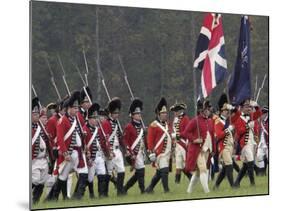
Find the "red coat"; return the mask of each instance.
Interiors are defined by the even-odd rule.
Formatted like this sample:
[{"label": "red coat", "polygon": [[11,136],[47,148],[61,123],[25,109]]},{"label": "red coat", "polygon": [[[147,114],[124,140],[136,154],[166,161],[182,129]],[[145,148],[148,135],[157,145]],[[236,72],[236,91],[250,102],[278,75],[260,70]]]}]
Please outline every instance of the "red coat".
[{"label": "red coat", "polygon": [[[130,123],[127,124],[124,130],[123,140],[125,145],[126,145],[126,147],[131,155],[133,155],[137,156],[138,152],[135,150],[131,150],[131,148],[138,136],[137,131],[137,130],[134,125],[133,125],[131,121]],[[145,143],[145,140],[144,141]]]},{"label": "red coat", "polygon": [[[104,137],[100,128],[98,128],[98,134],[100,138],[100,142],[99,143],[103,152],[105,155],[109,155],[109,146],[106,141]],[[85,124],[83,128],[83,132],[84,131],[86,132],[86,136],[84,138],[84,142],[86,146],[87,146],[93,134],[89,128],[87,124]],[[92,147],[91,147],[94,141],[93,141],[91,145],[90,144],[90,149],[92,149]]]},{"label": "red coat", "polygon": [[[225,130],[225,120],[224,120],[219,117],[218,116],[215,120],[215,124],[214,128],[215,130],[215,135],[218,145],[218,150],[220,154],[224,148],[224,140],[226,135]],[[232,116],[230,121],[233,126],[235,122],[239,117],[240,115],[240,112],[234,112],[236,113]]]},{"label": "red coat", "polygon": [[84,126],[86,122],[84,116],[81,112],[83,111],[79,110],[79,112],[77,114],[78,119],[81,125],[82,128]]},{"label": "red coat", "polygon": [[[242,116],[240,114],[240,117],[235,121],[236,137],[240,145],[241,149],[245,146],[245,135],[247,130],[246,128],[246,124],[248,124],[244,121]],[[250,114],[250,121],[254,121],[259,118],[262,114],[262,113],[259,108],[256,111]],[[254,128],[254,130],[258,130],[256,129]]]},{"label": "red coat", "polygon": [[[162,142],[156,150],[154,150],[155,147],[160,140],[164,132],[163,131],[160,127],[158,127],[156,123],[157,119],[150,124],[148,128],[147,139],[147,146],[149,151],[154,152],[156,153],[156,157],[157,156],[162,153],[164,146],[164,141],[162,141]],[[168,127],[168,131],[171,135],[172,130],[171,127]]]},{"label": "red coat", "polygon": [[[180,121],[179,128],[179,132],[178,136],[179,135],[184,131],[188,124],[190,120],[189,119],[187,115],[185,113]],[[186,145],[182,142],[179,140],[177,140],[177,143],[181,145],[184,149],[187,149],[187,145]],[[173,121],[174,123],[174,120]]]},{"label": "red coat", "polygon": [[56,147],[57,145],[56,141],[57,142],[56,138],[57,134],[57,128],[58,120],[61,118],[57,115],[55,115],[49,118],[47,123],[46,126],[46,130],[50,136],[50,139],[49,140],[52,148]]},{"label": "red coat", "polygon": [[[67,140],[64,140],[64,137],[71,127],[71,123],[67,116],[65,114],[59,121],[57,125],[57,142],[59,153],[57,164],[58,165],[64,161],[64,158],[63,153],[67,152],[69,147],[71,143],[72,135],[69,136]],[[85,166],[82,155],[82,147],[79,147],[79,149],[77,149],[79,157],[79,161],[78,168],[81,168]],[[83,141],[83,139],[81,136],[81,141]],[[78,125],[78,122],[77,123]]]},{"label": "red coat", "polygon": [[[113,131],[112,132],[111,121],[110,119],[107,119],[103,121],[102,124],[102,125],[106,138],[107,143],[108,141],[107,145],[110,146],[111,151],[113,148],[111,147],[113,147],[110,142],[109,138]],[[125,148],[125,145],[122,139],[122,135],[120,133],[118,136],[119,143],[122,148]],[[116,130],[119,131],[119,130],[120,129]]]},{"label": "red coat", "polygon": [[[181,136],[185,139],[187,138],[189,141],[187,154],[186,161],[186,166],[185,171],[186,171],[190,172],[195,170],[196,169],[196,165],[197,159],[205,140],[207,136],[207,131],[209,131],[211,137],[212,145],[212,151],[215,152],[216,150],[214,135],[214,124],[213,120],[209,118],[207,119],[200,115],[198,115],[198,116],[192,119],[189,123],[185,129],[181,134]],[[197,119],[198,121],[200,139],[201,138],[203,139],[203,143],[201,144],[193,143],[193,141],[199,138],[198,134]]]}]

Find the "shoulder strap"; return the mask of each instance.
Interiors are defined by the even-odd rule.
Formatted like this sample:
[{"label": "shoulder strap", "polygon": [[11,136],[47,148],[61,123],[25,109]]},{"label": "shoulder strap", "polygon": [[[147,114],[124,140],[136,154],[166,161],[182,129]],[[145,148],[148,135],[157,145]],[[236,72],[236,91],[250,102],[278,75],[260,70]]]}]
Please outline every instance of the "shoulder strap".
[{"label": "shoulder strap", "polygon": [[37,129],[32,139],[32,145],[33,145],[40,134],[41,129],[42,128],[38,125]]},{"label": "shoulder strap", "polygon": [[97,136],[98,128],[96,128],[88,144],[87,145],[88,149],[90,147],[93,141],[96,137]]},{"label": "shoulder strap", "polygon": [[73,123],[71,127],[67,133],[66,133],[64,137],[64,141],[66,141],[70,136],[73,132],[75,128],[77,123],[76,118],[75,118]]},{"label": "shoulder strap", "polygon": [[144,130],[143,129],[142,127],[138,136],[134,142],[131,147],[131,150],[135,150],[134,149],[137,145],[141,139],[143,135]]}]

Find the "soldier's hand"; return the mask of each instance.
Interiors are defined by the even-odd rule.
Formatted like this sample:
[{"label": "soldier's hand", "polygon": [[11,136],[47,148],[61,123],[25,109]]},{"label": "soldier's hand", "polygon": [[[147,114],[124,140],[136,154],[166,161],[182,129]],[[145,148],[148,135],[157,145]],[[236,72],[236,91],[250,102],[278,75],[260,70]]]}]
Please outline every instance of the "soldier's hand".
[{"label": "soldier's hand", "polygon": [[249,128],[253,129],[254,127],[254,121],[250,121],[248,124]]},{"label": "soldier's hand", "polygon": [[228,110],[234,110],[236,108],[230,104],[227,104],[226,107]]},{"label": "soldier's hand", "polygon": [[204,143],[202,142],[204,141],[200,138],[196,139],[192,142],[198,144]]},{"label": "soldier's hand", "polygon": [[258,103],[255,101],[251,100],[250,102],[250,106],[253,107],[258,107]]},{"label": "soldier's hand", "polygon": [[65,156],[64,157],[65,161],[70,161],[71,159],[70,155],[67,153],[63,155]]}]

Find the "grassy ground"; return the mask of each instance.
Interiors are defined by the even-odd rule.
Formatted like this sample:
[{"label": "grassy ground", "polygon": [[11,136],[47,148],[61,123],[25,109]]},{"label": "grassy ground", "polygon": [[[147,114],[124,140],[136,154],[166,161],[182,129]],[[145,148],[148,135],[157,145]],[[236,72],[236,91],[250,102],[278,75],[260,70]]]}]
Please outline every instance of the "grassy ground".
[{"label": "grassy ground", "polygon": [[[248,178],[244,177],[242,181],[239,189],[231,189],[226,179],[222,183],[219,190],[212,190],[213,185],[214,181],[209,182],[210,193],[204,194],[200,183],[198,183],[192,194],[188,194],[186,191],[188,184],[188,179],[182,174],[181,184],[174,184],[174,178],[175,171],[173,168],[173,172],[169,174],[169,183],[170,193],[164,193],[162,187],[161,180],[157,185],[154,190],[154,194],[142,194],[141,196],[137,183],[128,191],[128,195],[120,197],[116,197],[116,190],[111,182],[110,184],[109,197],[107,198],[103,198],[101,199],[97,197],[97,180],[95,177],[94,189],[96,198],[90,199],[88,195],[88,187],[85,195],[83,199],[78,201],[72,200],[63,201],[61,199],[57,202],[42,202],[45,197],[45,192],[42,196],[40,202],[32,207],[32,209],[40,209],[55,208],[64,207],[87,206],[107,205],[116,204],[126,204],[130,203],[151,202],[161,201],[184,200],[203,198],[225,197],[234,196],[260,195],[264,194],[268,194],[268,176],[260,177],[256,177],[256,187],[250,187]],[[147,165],[146,168],[145,185],[148,186],[153,175],[155,171],[150,165]],[[133,173],[129,171],[127,167],[125,183]],[[74,177],[73,190],[76,183],[76,178]],[[236,171],[234,174],[234,178],[236,178]]]}]

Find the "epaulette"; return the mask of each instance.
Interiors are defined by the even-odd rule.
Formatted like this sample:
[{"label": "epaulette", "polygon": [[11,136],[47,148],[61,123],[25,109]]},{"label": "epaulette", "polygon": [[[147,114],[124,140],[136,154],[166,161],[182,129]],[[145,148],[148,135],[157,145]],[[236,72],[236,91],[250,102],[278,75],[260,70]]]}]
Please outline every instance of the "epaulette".
[{"label": "epaulette", "polygon": [[219,117],[218,119],[217,117],[215,120],[215,125],[217,125],[220,121]]},{"label": "epaulette", "polygon": [[153,121],[150,125],[152,127],[157,127],[156,121],[157,120]]}]

